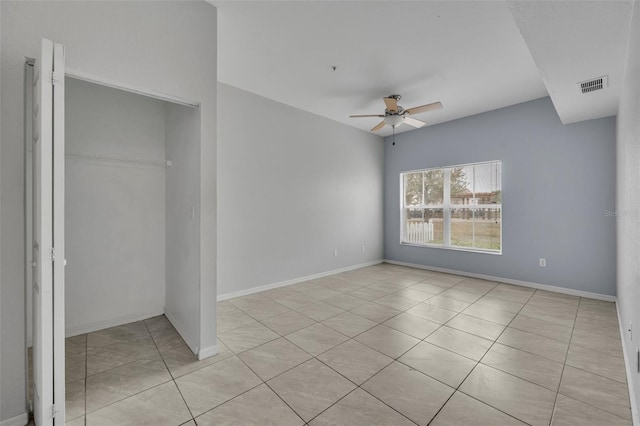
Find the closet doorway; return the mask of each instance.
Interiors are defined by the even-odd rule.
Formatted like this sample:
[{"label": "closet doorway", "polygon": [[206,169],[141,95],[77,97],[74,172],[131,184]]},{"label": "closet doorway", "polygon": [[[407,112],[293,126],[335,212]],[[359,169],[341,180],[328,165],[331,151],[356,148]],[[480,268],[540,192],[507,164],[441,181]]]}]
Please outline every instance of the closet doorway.
[{"label": "closet doorway", "polygon": [[[196,103],[130,89],[68,72],[64,80],[65,151],[64,170],[64,236],[65,244],[64,325],[67,338],[135,322],[164,314],[194,355],[200,351],[200,172],[200,109]],[[27,342],[31,347],[33,334],[33,204],[33,85],[34,77],[33,62],[25,65],[25,143],[26,260]],[[126,355],[119,362],[115,353],[106,360],[107,367],[127,362]],[[73,352],[67,343],[67,372],[78,366],[76,360],[68,361]],[[58,397],[56,411],[64,418],[64,403]],[[89,371],[85,352],[85,377]],[[67,382],[74,377],[68,373]]]}]

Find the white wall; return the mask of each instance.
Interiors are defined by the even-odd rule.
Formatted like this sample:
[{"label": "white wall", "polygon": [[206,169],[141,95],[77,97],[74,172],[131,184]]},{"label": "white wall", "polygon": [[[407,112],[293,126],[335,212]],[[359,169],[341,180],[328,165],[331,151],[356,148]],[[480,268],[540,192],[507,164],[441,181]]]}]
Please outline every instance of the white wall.
[{"label": "white wall", "polygon": [[[218,294],[222,296],[262,286],[382,259],[383,157],[382,138],[220,83],[218,89],[220,107],[218,183],[219,209],[219,257]],[[338,256],[334,257],[333,250],[338,249]],[[363,243],[366,251],[360,251]]]},{"label": "white wall", "polygon": [[2,119],[0,155],[0,226],[3,232],[0,247],[1,328],[0,351],[0,421],[22,415],[25,411],[24,244],[23,77],[24,57],[36,57],[42,37],[46,37],[66,45],[66,63],[69,68],[128,86],[151,90],[201,102],[201,124],[200,180],[201,212],[199,219],[202,236],[200,249],[200,297],[202,326],[199,338],[202,348],[215,345],[216,243],[216,45],[217,32],[215,7],[200,1],[119,2],[101,1],[89,2],[44,2],[2,1],[0,5],[0,91],[0,115]]},{"label": "white wall", "polygon": [[[65,295],[67,336],[75,335],[160,314],[164,311],[165,291],[165,168],[161,166],[103,160],[93,160],[67,155],[65,163],[66,173],[66,270]],[[165,161],[165,102],[107,87],[68,78],[66,82],[66,153],[96,154],[105,157],[160,162]]]},{"label": "white wall", "polygon": [[[640,378],[636,366],[640,337],[638,330],[640,323],[640,265],[638,261],[640,257],[640,194],[638,190],[640,186],[640,2],[634,1],[629,37],[628,55],[624,83],[617,121],[617,214],[617,293],[618,307],[623,333],[623,342],[627,363],[628,376],[631,387],[632,406],[640,404]],[[627,331],[630,321],[634,324],[632,337]],[[634,424],[640,424],[637,411],[634,410]]]},{"label": "white wall", "polygon": [[166,104],[166,149],[167,159],[173,164],[167,169],[166,190],[166,300],[165,313],[194,353],[199,353],[198,340],[200,329],[199,259],[200,230],[197,218],[199,214],[200,166],[199,160],[200,152],[200,117],[198,109],[176,105]]}]

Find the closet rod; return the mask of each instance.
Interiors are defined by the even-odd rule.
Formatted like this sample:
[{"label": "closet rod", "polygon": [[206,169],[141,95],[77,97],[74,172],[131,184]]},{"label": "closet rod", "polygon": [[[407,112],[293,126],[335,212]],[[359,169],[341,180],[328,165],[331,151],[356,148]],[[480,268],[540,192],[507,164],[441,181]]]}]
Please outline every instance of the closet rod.
[{"label": "closet rod", "polygon": [[140,165],[162,167],[170,167],[173,163],[170,161],[159,161],[136,159],[131,159],[115,157],[105,156],[96,154],[92,154],[79,152],[68,151],[64,154],[68,156],[93,160],[113,162],[119,163]]},{"label": "closet rod", "polygon": [[[148,166],[159,167],[171,167],[173,162],[169,160],[163,161],[158,161],[135,159],[131,159],[112,157],[105,156],[94,154],[83,153],[75,152],[71,152],[67,151],[64,156],[70,156],[74,157],[87,159],[92,160],[114,162],[119,162],[127,164],[131,164]],[[33,151],[29,147],[26,151],[27,155],[31,155]]]},{"label": "closet rod", "polygon": [[[92,154],[80,153],[66,151],[65,156],[71,156],[75,157],[88,159],[93,160],[113,162],[119,162],[129,164],[143,165],[147,166],[162,167],[171,167],[173,162],[169,160],[165,161],[156,161],[148,160],[130,159],[120,158],[104,156]],[[30,156],[32,154],[33,150],[28,148],[26,151]]]}]

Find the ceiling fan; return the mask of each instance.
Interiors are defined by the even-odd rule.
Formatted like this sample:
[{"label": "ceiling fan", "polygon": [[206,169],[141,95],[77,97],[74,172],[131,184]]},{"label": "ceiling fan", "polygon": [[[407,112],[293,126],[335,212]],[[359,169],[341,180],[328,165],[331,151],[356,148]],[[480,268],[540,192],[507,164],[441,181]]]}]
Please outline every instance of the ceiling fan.
[{"label": "ceiling fan", "polygon": [[428,104],[411,108],[405,109],[396,103],[402,98],[397,93],[383,98],[386,106],[385,113],[383,114],[361,115],[351,115],[350,118],[361,118],[376,117],[383,118],[383,120],[370,130],[375,131],[379,130],[386,125],[390,125],[395,130],[396,127],[404,123],[417,128],[422,127],[427,124],[422,121],[409,117],[413,115],[442,108],[442,104],[438,102]]}]

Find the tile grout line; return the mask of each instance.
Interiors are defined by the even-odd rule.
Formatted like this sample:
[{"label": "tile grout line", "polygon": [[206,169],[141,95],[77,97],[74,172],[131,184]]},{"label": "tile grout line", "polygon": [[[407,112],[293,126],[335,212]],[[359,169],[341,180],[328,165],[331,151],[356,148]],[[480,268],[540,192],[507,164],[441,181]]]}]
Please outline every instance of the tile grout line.
[{"label": "tile grout line", "polygon": [[[92,414],[97,412],[105,408],[109,407],[133,397],[149,390],[154,389],[160,386],[168,383],[174,379],[172,378],[171,379],[161,383],[155,385],[148,388],[132,394],[126,397],[119,399],[92,411],[93,412],[87,413],[86,410],[86,388],[85,391],[85,425],[86,425],[88,414]],[[109,371],[141,360],[150,359],[151,357],[141,358],[121,365],[104,371]],[[95,374],[90,377],[92,377],[103,372]],[[170,371],[169,374],[172,377]],[[145,320],[140,320],[143,322]],[[152,340],[154,339],[150,336]],[[87,333],[87,335],[91,333]]]},{"label": "tile grout line", "polygon": [[[567,359],[567,355],[571,345],[571,339],[574,331],[576,327],[575,326],[576,321],[574,319],[574,325],[572,328],[572,332],[569,341],[565,342],[558,339],[555,339],[532,332],[526,330],[522,330],[518,329],[519,330],[528,333],[534,334],[538,336],[568,344],[567,345],[567,350],[565,353],[565,360],[561,363],[541,355],[536,354],[531,352],[508,345],[497,341],[499,338],[495,340],[494,344],[496,343],[500,343],[500,344],[535,356],[540,357],[548,361],[554,362],[562,365],[562,369],[561,378],[562,380],[562,375],[564,371],[565,366],[568,365],[566,361]],[[530,383],[537,386],[550,390],[552,390],[537,383],[531,381],[518,376],[512,373],[504,371],[498,368],[489,366],[489,367],[494,368],[502,372],[511,376]],[[578,401],[596,409],[606,412],[620,418],[624,420],[624,418],[614,413],[612,413],[606,410],[603,410],[588,403],[578,400]],[[587,370],[572,366],[572,367],[603,378],[615,381],[615,380],[605,376],[600,375],[596,373],[593,373]],[[534,291],[531,295],[527,301],[523,306],[520,311],[526,307],[537,292],[542,291],[538,289],[538,290]],[[579,315],[579,309],[580,301],[578,305],[566,304],[576,307],[576,313],[574,317],[577,319]],[[503,330],[503,334],[510,325],[513,320],[523,314],[517,313],[509,324],[505,326],[505,330]],[[560,381],[558,384],[558,389],[555,391],[556,395],[556,402],[559,393]],[[545,320],[539,318],[531,317],[531,318],[543,321],[549,321]],[[555,401],[554,406],[552,413],[552,415],[555,410]],[[469,396],[477,400],[475,397],[468,395]],[[490,405],[482,401],[478,400],[479,401],[484,403]],[[583,299],[581,296],[579,300]],[[487,353],[492,349],[490,348]],[[478,363],[482,363],[479,360]],[[496,407],[491,406],[495,409]],[[577,345],[581,347],[583,346]]]},{"label": "tile grout line", "polygon": [[[309,423],[311,420],[309,422],[302,418],[300,414],[286,401],[279,395],[279,393],[274,390],[267,382],[263,382],[265,386],[279,398],[290,410],[302,420],[305,425]],[[303,364],[298,364],[301,365]]]},{"label": "tile grout line", "polygon": [[[104,373],[109,372],[116,369],[138,361],[151,358],[153,356],[145,356],[147,357],[142,357],[134,359],[135,360],[125,362],[121,364],[99,371],[90,375],[88,373],[88,365],[85,365],[85,377],[87,378],[95,376]],[[100,349],[107,348],[113,345],[122,344],[121,342],[96,347],[93,349]],[[88,364],[88,348],[86,354],[86,360]],[[145,320],[141,320],[136,322],[142,322]],[[137,338],[134,340],[138,340],[141,338]],[[127,324],[133,324],[132,322]],[[87,337],[90,333],[87,333]],[[76,335],[72,337],[77,337]]]},{"label": "tile grout line", "polygon": [[[157,388],[168,383],[172,381],[173,380],[168,380],[168,381],[157,384],[148,388],[132,394],[126,397],[110,403],[106,405],[95,410],[87,414],[92,414],[119,403],[150,390]],[[86,422],[86,418],[85,416],[85,420]]]},{"label": "tile grout line", "polygon": [[[512,328],[525,332],[527,332],[533,334],[537,336],[543,337],[560,342],[565,343],[564,341],[551,337],[546,336],[538,333],[526,330],[512,326]],[[517,316],[523,316],[527,318],[529,318],[540,321],[551,322],[551,321],[544,320],[539,318],[531,317],[527,315],[518,313]],[[569,327],[564,326],[557,324],[555,324],[560,326],[565,327],[569,330]]]},{"label": "tile grout line", "polygon": [[[150,330],[148,325],[144,319],[143,321],[144,325],[156,348],[165,367],[171,378],[171,380],[178,391],[191,417],[191,420],[196,421],[190,408],[176,381],[176,379],[166,363],[165,359],[160,350],[154,337]],[[165,382],[157,386],[159,386],[169,382]]]},{"label": "tile grout line", "polygon": [[[320,321],[316,321],[315,319],[307,317],[315,323],[292,332],[284,336],[274,330],[273,331],[280,337],[263,343],[255,347],[237,353],[232,351],[236,357],[262,381],[262,384],[264,384],[288,407],[306,424],[307,424],[327,410],[332,407],[348,395],[360,387],[348,378],[325,363],[317,357],[346,342],[354,339],[346,335],[325,325]],[[326,366],[336,373],[356,386],[355,388],[346,395],[340,398],[315,416],[307,422],[304,418],[301,417],[299,413],[272,388],[267,382],[287,373],[292,370],[310,361],[311,360],[315,360]],[[277,374],[266,381],[255,372],[239,355],[245,352],[253,350],[279,339],[284,339],[289,343],[295,346],[310,356],[310,358],[300,363]],[[316,325],[320,324],[346,337],[346,340],[316,355],[311,354],[306,350],[288,339],[286,336]],[[248,390],[230,399],[232,400],[249,391]],[[229,401],[225,401],[225,402],[207,411],[208,412]],[[255,321],[268,328],[269,327],[258,320]],[[341,315],[343,313],[335,315]]]},{"label": "tile grout line", "polygon": [[[84,425],[87,426],[87,393],[88,371],[88,341],[89,333],[85,333],[85,373],[84,382],[85,386],[84,391]],[[66,410],[65,413],[66,415]]]},{"label": "tile grout line", "polygon": [[[492,348],[500,337],[508,328],[508,323],[502,331],[492,343],[487,350],[483,355],[476,363],[476,364],[469,372],[460,383],[454,390],[454,391],[432,418],[427,425],[431,424],[453,396],[456,392],[460,392],[506,415],[519,421],[523,421],[514,416],[501,410],[498,408],[491,405],[486,402],[477,399],[472,396],[467,394],[460,390],[461,387],[481,362],[486,355]],[[509,323],[510,324],[524,308],[529,301],[535,293],[535,291],[530,294],[527,300],[516,314]],[[491,290],[483,295],[479,300],[483,297],[487,295],[489,292],[498,287],[499,283]]]},{"label": "tile grout line", "polygon": [[[249,369],[261,382],[257,385],[250,388],[245,391],[240,393],[232,398],[223,402],[200,414],[200,416],[204,414],[212,411],[228,402],[233,400],[251,391],[264,384],[266,386],[286,405],[306,424],[307,422],[274,390],[269,385],[267,381],[272,379],[293,369],[307,362],[314,357],[308,359],[297,365],[271,378],[266,381],[253,369],[243,360],[237,355],[255,349],[253,348],[238,353],[234,353],[234,355],[239,361],[243,363],[245,367]],[[261,346],[266,344],[270,342],[265,343],[260,345]],[[273,340],[269,341],[272,342]]]},{"label": "tile grout line", "polygon": [[[388,408],[397,413],[401,416],[405,418],[409,421],[419,426],[416,422],[411,419],[404,414],[369,392],[360,385],[356,385],[356,387],[346,395],[336,401],[328,407],[319,413],[308,422],[311,422],[317,418],[344,399],[349,395],[357,390],[361,390]],[[369,379],[362,383],[363,384],[365,383],[373,377],[379,373],[377,373]],[[387,364],[383,369],[389,366]],[[391,365],[392,363],[388,364]]]},{"label": "tile grout line", "polygon": [[[473,372],[481,363],[484,358],[498,341],[501,335],[502,336],[509,326],[513,321],[520,313],[531,299],[536,292],[534,291],[528,296],[527,300],[513,318],[509,322],[504,328],[498,337],[494,340],[485,353],[484,353],[465,377],[447,400],[440,408],[430,421],[427,426],[432,423],[445,406],[457,391],[461,393],[504,414],[521,422],[526,423],[525,421],[518,418],[484,401],[482,401],[464,392],[460,389],[464,383],[469,377]],[[509,374],[512,376],[524,380],[519,377]],[[510,373],[502,372],[508,374]],[[499,286],[493,287],[495,288]]]},{"label": "tile grout line", "polygon": [[[416,424],[413,420],[409,419],[407,416],[388,404],[366,390],[361,386],[363,385],[397,360],[375,349],[369,348],[391,359],[391,361],[366,380],[360,384],[355,383],[355,382],[330,366],[316,356],[312,359],[315,359],[348,381],[355,385],[355,388],[345,395],[334,402],[308,421],[312,421],[341,401],[356,390],[359,389],[365,392],[377,400],[384,405],[406,418],[413,423]],[[319,356],[348,341],[353,340],[358,343],[363,344],[357,341],[353,338],[350,339],[331,348],[319,354]]]},{"label": "tile grout line", "polygon": [[[549,421],[549,425],[552,425],[554,415],[555,415],[558,398],[558,396],[560,393],[561,384],[564,377],[564,373],[567,362],[568,355],[571,345],[571,341],[573,337],[573,334],[575,330],[575,325],[577,318],[579,310],[580,305],[582,301],[582,297],[580,297],[579,301],[574,318],[574,321],[566,351],[559,382],[558,383],[555,400],[554,401],[554,405],[552,411],[552,415]],[[590,406],[592,404],[587,404]]]},{"label": "tile grout line", "polygon": [[[554,404],[554,409],[553,413],[555,414],[555,408],[557,404],[558,395],[562,395],[567,398],[574,400],[593,408],[607,413],[623,420],[628,421],[629,420],[617,414],[602,408],[597,407],[587,402],[565,395],[560,393],[560,389],[565,368],[567,365],[572,368],[606,379],[625,385],[627,385],[618,381],[602,375],[595,373],[567,364],[568,354],[572,344],[573,333],[575,330],[575,321],[572,330],[571,337],[568,345],[567,350],[565,357],[565,361],[563,365],[563,369],[560,382],[558,386],[558,390],[556,396],[556,400]],[[576,311],[576,321],[579,315],[579,308],[582,303],[583,297],[580,297],[580,302]],[[582,348],[585,348],[580,345],[576,345]],[[626,365],[625,368],[626,371]]]},{"label": "tile grout line", "polygon": [[[439,323],[440,326],[429,334],[429,335],[422,339],[418,339],[419,341],[418,343],[410,348],[386,366],[384,367],[361,384],[363,385],[374,377],[378,375],[383,370],[393,363],[393,362],[397,362],[411,369],[419,372],[425,376],[431,379],[439,382],[450,388],[453,388],[445,383],[426,374],[419,370],[417,370],[412,367],[405,364],[399,360],[400,358],[413,349],[421,343],[425,342],[426,343],[430,343],[425,341],[429,336],[442,328],[447,323]],[[438,414],[447,403],[449,400],[455,393],[457,389],[454,390],[447,400],[442,404],[437,412],[432,417],[429,422],[430,423],[436,418]],[[393,407],[390,406],[369,392],[365,389],[360,386],[358,387],[387,406],[405,417],[407,417],[404,414],[398,411]],[[446,291],[458,285],[459,283],[447,288],[441,292],[431,296],[420,303],[425,303],[425,301],[437,296]],[[458,316],[462,312],[460,311],[452,317],[446,322],[448,322]],[[407,311],[412,308],[407,309],[401,313],[408,313]],[[453,353],[456,353],[445,348],[441,348]],[[394,318],[401,314],[399,314],[391,318]],[[449,310],[450,309],[442,308],[441,309]],[[412,419],[408,419],[414,423]],[[423,280],[422,283],[427,280]],[[480,298],[484,296],[483,294]],[[389,320],[388,318],[385,322]]]},{"label": "tile grout line", "polygon": [[[565,364],[572,368],[595,376],[615,382],[618,384],[622,385],[627,386],[627,382],[620,382],[619,380],[597,373],[590,371],[580,367],[577,367],[573,365],[566,363]],[[587,348],[584,347],[576,344],[574,344],[574,345],[586,350]],[[597,352],[596,350],[591,349],[592,351]],[[570,343],[569,348],[571,345]]]}]

